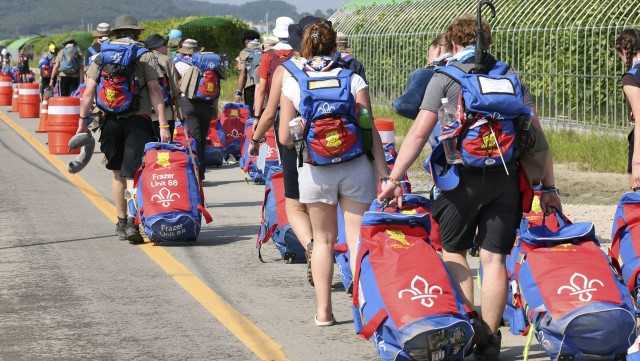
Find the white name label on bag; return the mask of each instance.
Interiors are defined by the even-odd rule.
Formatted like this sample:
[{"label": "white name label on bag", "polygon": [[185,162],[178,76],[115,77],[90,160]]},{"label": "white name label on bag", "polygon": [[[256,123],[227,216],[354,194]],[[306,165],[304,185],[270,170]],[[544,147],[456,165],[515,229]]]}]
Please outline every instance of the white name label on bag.
[{"label": "white name label on bag", "polygon": [[512,82],[508,79],[496,79],[480,76],[478,78],[482,94],[504,94],[515,95],[515,88]]}]

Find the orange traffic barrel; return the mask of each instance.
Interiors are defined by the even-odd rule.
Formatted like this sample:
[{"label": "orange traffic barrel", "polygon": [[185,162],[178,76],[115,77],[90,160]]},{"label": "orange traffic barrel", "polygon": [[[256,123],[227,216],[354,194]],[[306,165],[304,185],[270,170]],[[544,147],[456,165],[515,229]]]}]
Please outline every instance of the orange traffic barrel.
[{"label": "orange traffic barrel", "polygon": [[12,103],[13,88],[12,87],[12,80],[11,76],[4,74],[0,74],[0,106],[10,106]]},{"label": "orange traffic barrel", "polygon": [[374,121],[375,126],[379,133],[383,144],[390,144],[395,143],[395,127],[393,119],[385,118],[376,118]]},{"label": "orange traffic barrel", "polygon": [[19,89],[19,114],[20,118],[39,118],[40,98],[40,92],[38,83],[23,83]]},{"label": "orange traffic barrel", "polygon": [[18,91],[20,84],[16,83],[13,83],[12,88],[12,95],[11,112],[18,112],[19,108],[19,95]]},{"label": "orange traffic barrel", "polygon": [[52,154],[78,154],[81,149],[70,150],[68,146],[68,142],[76,133],[78,126],[80,107],[80,99],[75,97],[53,97],[48,100],[47,127],[49,152]]},{"label": "orange traffic barrel", "polygon": [[48,101],[47,99],[43,99],[43,100],[40,104],[40,119],[38,127],[36,131],[38,133],[42,133],[47,132],[47,125],[48,105]]}]

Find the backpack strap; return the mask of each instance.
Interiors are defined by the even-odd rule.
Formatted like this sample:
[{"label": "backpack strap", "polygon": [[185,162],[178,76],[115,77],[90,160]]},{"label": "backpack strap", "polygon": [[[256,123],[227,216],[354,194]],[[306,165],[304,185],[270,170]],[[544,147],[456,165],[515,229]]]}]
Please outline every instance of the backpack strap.
[{"label": "backpack strap", "polygon": [[294,62],[290,59],[281,64],[291,75],[299,84],[302,80],[308,80],[309,76],[301,69],[296,66]]}]

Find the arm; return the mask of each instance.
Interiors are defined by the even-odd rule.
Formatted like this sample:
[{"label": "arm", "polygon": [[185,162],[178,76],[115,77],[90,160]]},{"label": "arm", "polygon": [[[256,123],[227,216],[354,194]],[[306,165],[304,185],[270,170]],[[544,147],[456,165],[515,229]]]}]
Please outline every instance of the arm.
[{"label": "arm", "polygon": [[290,99],[283,95],[280,95],[280,119],[278,132],[279,136],[280,143],[286,146],[291,146],[293,142],[290,135],[288,127],[289,122],[296,117],[296,111],[294,106]]},{"label": "arm", "polygon": [[260,81],[256,87],[255,93],[254,108],[254,114],[258,115],[262,115],[261,114],[266,96],[266,85],[267,79],[265,79],[261,78]]},{"label": "arm", "polygon": [[[377,129],[373,125],[372,130],[372,152],[374,159],[375,168],[379,178],[386,177],[389,173],[389,171],[386,163],[386,159],[381,139]],[[358,109],[367,109],[371,115],[372,122],[373,120],[373,114],[371,108],[368,88],[364,88],[356,94],[356,103]]]},{"label": "arm", "polygon": [[53,86],[55,83],[56,78],[58,74],[59,68],[59,63],[61,62],[55,61],[54,64],[54,66],[52,70],[49,86]]},{"label": "arm", "polygon": [[168,124],[165,115],[165,106],[161,87],[158,80],[147,81],[147,85],[151,102],[158,116],[160,126],[167,126]]},{"label": "arm", "polygon": [[274,74],[272,82],[272,96],[269,98],[267,106],[264,111],[263,111],[254,131],[253,139],[258,140],[264,137],[267,132],[271,129],[275,121],[278,108],[280,104],[280,99],[283,79],[284,71],[283,67],[278,67]]},{"label": "arm", "polygon": [[85,120],[89,118],[93,107],[95,93],[97,84],[95,80],[91,78],[87,77],[86,83],[86,87],[83,93],[82,97],[80,101],[80,116],[77,133],[89,133],[88,124]]},{"label": "arm", "polygon": [[421,110],[418,115],[407,134],[402,144],[395,164],[389,177],[391,181],[383,183],[382,189],[378,197],[380,199],[387,199],[394,195],[398,183],[403,177],[411,166],[419,156],[431,133],[437,121],[437,115],[431,111],[425,110]]},{"label": "arm", "polygon": [[240,66],[240,71],[238,80],[235,94],[234,95],[234,99],[237,103],[241,101],[242,92],[245,87],[247,80],[247,76],[246,67],[238,65]]}]

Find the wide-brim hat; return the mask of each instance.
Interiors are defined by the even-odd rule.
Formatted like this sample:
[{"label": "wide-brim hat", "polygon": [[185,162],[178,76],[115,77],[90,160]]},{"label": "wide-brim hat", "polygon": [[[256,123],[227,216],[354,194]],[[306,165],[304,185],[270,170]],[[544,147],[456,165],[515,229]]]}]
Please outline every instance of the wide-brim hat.
[{"label": "wide-brim hat", "polygon": [[289,38],[289,26],[294,23],[294,20],[289,17],[278,17],[276,20],[274,29],[273,30],[273,35],[279,38],[280,39],[285,39]]},{"label": "wide-brim hat", "polygon": [[150,50],[161,48],[167,45],[167,39],[164,37],[158,34],[152,34],[144,40],[145,47]]},{"label": "wide-brim hat", "polygon": [[186,39],[182,42],[182,46],[176,51],[182,54],[191,55],[195,52],[196,52],[199,46],[197,41],[193,39]]},{"label": "wide-brim hat", "polygon": [[138,21],[135,17],[128,15],[118,16],[115,20],[113,28],[111,29],[112,31],[121,30],[139,30],[141,31],[145,29],[139,25]]},{"label": "wide-brim hat", "polygon": [[99,38],[107,36],[109,36],[110,32],[111,29],[109,24],[107,23],[101,23],[97,25],[96,29],[92,32],[92,36],[95,38]]}]

